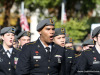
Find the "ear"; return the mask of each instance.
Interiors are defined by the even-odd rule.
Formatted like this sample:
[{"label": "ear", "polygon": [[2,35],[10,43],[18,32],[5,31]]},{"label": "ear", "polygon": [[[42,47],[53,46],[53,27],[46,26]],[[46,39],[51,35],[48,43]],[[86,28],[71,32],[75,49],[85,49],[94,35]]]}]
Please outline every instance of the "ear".
[{"label": "ear", "polygon": [[2,40],[4,40],[4,36],[3,35],[1,36]]},{"label": "ear", "polygon": [[41,35],[41,31],[39,31],[40,36]]},{"label": "ear", "polygon": [[97,37],[92,38],[95,40],[93,41],[97,41]]}]

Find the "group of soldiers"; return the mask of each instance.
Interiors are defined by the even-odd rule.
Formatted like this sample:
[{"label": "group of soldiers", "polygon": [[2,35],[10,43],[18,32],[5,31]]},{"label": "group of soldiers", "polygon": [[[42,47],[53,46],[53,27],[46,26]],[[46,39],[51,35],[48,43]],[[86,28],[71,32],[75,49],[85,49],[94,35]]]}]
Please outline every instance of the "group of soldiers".
[{"label": "group of soldiers", "polygon": [[24,31],[20,33],[16,36],[15,34],[16,30],[14,27],[6,27],[2,28],[0,34],[2,39],[2,43],[0,46],[0,75],[100,75],[100,35],[100,27],[95,28],[92,33],[92,36],[93,40],[91,39],[84,41],[82,45],[82,50],[80,51],[75,50],[75,48],[73,44],[73,39],[69,37],[66,37],[66,32],[64,28],[55,28],[54,23],[54,22],[50,17],[39,22],[37,26],[37,31],[38,31],[40,35],[38,39],[36,41],[32,42],[30,40],[31,33],[27,31]]}]

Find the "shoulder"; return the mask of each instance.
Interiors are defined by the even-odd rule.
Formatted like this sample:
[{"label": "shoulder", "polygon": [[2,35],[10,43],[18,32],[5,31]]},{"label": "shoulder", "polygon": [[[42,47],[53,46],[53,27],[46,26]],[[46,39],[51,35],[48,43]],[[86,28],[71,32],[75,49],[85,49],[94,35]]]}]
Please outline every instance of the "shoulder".
[{"label": "shoulder", "polygon": [[14,48],[18,51],[20,51],[22,50],[18,48]]},{"label": "shoulder", "polygon": [[32,45],[36,43],[36,41],[32,42],[31,42],[24,44],[27,45]]}]

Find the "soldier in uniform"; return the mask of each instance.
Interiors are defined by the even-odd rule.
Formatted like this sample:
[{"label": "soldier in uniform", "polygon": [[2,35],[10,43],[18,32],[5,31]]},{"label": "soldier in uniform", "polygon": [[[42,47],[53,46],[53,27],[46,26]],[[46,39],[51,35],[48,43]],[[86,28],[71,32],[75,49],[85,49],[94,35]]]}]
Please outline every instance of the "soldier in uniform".
[{"label": "soldier in uniform", "polygon": [[65,43],[66,39],[65,40],[66,33],[64,28],[56,28],[55,31],[53,42],[58,45],[64,48],[65,50],[65,55],[66,59],[65,57],[66,63],[65,62],[66,66],[65,65],[66,69],[66,75],[70,75],[72,64],[74,60],[74,53],[75,55],[74,49],[65,47]]},{"label": "soldier in uniform", "polygon": [[65,29],[63,28],[56,28],[55,31],[53,42],[56,44],[57,44],[62,47],[65,47]]},{"label": "soldier in uniform", "polygon": [[18,59],[19,50],[14,48],[13,47],[13,43],[15,31],[15,28],[13,27],[5,27],[1,29],[1,33],[0,34],[3,41],[2,45],[0,45],[0,75],[15,75],[15,71]]},{"label": "soldier in uniform", "polygon": [[100,75],[100,26],[98,27],[97,27],[93,30],[92,35],[93,41],[94,39],[95,46],[93,48],[83,51],[80,58],[79,63],[77,63],[77,70],[73,70],[76,71],[72,73],[75,73],[71,75],[76,75],[74,74],[79,75]]},{"label": "soldier in uniform", "polygon": [[37,26],[37,31],[39,32],[40,36],[38,40],[34,42],[30,42],[30,43],[24,45],[21,52],[20,59],[19,59],[16,72],[17,72],[17,75],[60,75],[60,73],[62,70],[62,74],[61,75],[65,75],[65,60],[64,62],[65,58],[64,49],[61,47],[52,43],[53,42],[53,38],[55,31],[54,25],[54,21],[50,18],[43,20],[40,22],[39,23]]},{"label": "soldier in uniform", "polygon": [[93,39],[89,39],[85,41],[84,41],[82,45],[83,46],[83,50],[86,50],[91,48],[94,47],[94,43]]},{"label": "soldier in uniform", "polygon": [[19,49],[22,49],[22,46],[27,43],[29,43],[31,38],[30,39],[31,33],[28,31],[23,31],[19,33],[17,38],[19,43]]}]

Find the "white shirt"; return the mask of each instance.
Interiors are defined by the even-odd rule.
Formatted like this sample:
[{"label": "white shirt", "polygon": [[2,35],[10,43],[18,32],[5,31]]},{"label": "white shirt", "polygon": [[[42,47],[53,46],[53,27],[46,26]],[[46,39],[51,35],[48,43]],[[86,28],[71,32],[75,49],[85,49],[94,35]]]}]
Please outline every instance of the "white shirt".
[{"label": "white shirt", "polygon": [[[39,37],[39,39],[40,41],[44,48],[45,48],[46,48],[46,47],[40,39]],[[50,48],[50,53],[51,51],[52,45],[47,46]],[[46,51],[47,53],[47,50],[45,49]]]},{"label": "white shirt", "polygon": [[100,54],[100,49],[99,49],[95,46],[99,54]]},{"label": "white shirt", "polygon": [[10,59],[10,57],[12,53],[13,48],[10,48],[9,50],[10,54],[8,53],[6,48],[3,47],[5,51],[5,53],[6,51],[8,56]]}]

